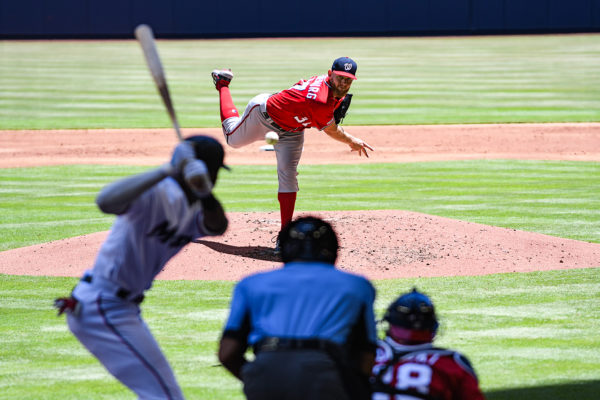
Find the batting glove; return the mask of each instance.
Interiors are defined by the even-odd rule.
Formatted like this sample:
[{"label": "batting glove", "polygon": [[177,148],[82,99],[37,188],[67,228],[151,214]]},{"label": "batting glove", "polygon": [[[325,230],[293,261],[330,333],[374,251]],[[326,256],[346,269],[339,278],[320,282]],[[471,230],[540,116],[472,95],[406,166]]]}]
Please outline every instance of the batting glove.
[{"label": "batting glove", "polygon": [[66,297],[62,298],[56,298],[54,302],[54,306],[58,311],[56,316],[59,316],[66,312],[76,315],[79,313],[80,307],[78,300],[72,297]]},{"label": "batting glove", "polygon": [[197,197],[203,198],[211,194],[213,186],[206,164],[201,160],[194,159],[187,162],[183,168],[183,176],[185,181]]},{"label": "batting glove", "polygon": [[195,152],[191,144],[187,142],[182,142],[178,144],[174,150],[170,164],[176,172],[182,172],[186,164],[191,161],[195,159]]}]

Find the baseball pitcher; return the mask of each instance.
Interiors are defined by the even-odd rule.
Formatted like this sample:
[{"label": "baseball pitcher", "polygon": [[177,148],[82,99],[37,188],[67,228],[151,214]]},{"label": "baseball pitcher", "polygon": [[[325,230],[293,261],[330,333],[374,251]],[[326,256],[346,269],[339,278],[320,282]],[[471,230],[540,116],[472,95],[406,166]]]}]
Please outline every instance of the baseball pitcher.
[{"label": "baseball pitcher", "polygon": [[[297,167],[302,153],[304,140],[304,130],[311,127],[323,131],[332,138],[349,145],[352,151],[357,151],[359,155],[369,156],[367,150],[374,150],[370,145],[346,132],[340,125],[349,107],[352,95],[348,93],[352,83],[356,79],[357,63],[348,57],[342,57],[335,60],[327,74],[301,80],[291,87],[274,94],[260,94],[251,99],[241,118],[234,104],[228,87],[234,75],[230,70],[213,70],[212,76],[220,98],[220,109],[223,132],[228,145],[238,148],[263,139],[268,132],[276,132],[279,136],[279,140],[274,146],[277,162],[278,184],[278,200],[280,205],[281,229],[292,219],[298,190]],[[276,255],[280,252],[278,243],[275,249]]]}]

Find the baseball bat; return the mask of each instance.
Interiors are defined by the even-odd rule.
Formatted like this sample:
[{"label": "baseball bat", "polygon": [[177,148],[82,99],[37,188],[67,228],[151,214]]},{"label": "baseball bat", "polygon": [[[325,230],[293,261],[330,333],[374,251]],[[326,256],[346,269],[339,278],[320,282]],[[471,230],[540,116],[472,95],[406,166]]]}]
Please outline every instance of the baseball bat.
[{"label": "baseball bat", "polygon": [[144,55],[146,61],[159,93],[165,106],[179,140],[182,142],[183,138],[171,99],[164,71],[157,49],[152,29],[148,25],[142,24],[135,28],[135,36],[141,45]]}]

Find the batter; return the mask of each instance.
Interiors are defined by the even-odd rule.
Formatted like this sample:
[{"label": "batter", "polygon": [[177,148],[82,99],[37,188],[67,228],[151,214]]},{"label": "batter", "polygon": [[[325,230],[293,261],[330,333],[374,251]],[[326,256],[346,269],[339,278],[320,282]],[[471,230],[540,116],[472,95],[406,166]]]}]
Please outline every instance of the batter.
[{"label": "batter", "polygon": [[205,136],[192,136],[176,147],[171,162],[159,168],[112,183],[100,192],[96,200],[101,211],[118,215],[108,237],[100,250],[92,270],[87,270],[69,298],[57,299],[55,303],[61,314],[66,311],[69,328],[77,338],[106,368],[113,375],[142,399],[184,399],[183,395],[169,364],[140,314],[140,304],[151,285],[166,263],[190,241],[206,235],[220,235],[226,230],[228,222],[220,203],[212,194],[212,188],[216,182],[219,168],[223,166],[223,148],[216,140]]}]

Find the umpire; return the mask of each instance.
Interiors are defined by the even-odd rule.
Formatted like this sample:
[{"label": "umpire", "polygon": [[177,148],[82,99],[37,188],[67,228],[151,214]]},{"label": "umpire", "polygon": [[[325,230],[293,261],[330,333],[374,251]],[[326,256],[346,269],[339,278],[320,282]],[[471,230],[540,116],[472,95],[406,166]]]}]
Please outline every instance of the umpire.
[{"label": "umpire", "polygon": [[[335,269],[338,247],[337,235],[329,223],[315,217],[304,217],[291,222],[280,232],[279,239],[282,252],[283,268],[246,277],[237,284],[233,293],[230,314],[220,341],[219,360],[231,373],[243,382],[245,395],[248,400],[292,399],[369,399],[368,379],[374,360],[376,344],[376,329],[373,308],[375,290],[366,278]],[[246,361],[245,352],[250,345],[254,349],[255,359],[251,362]]]}]

